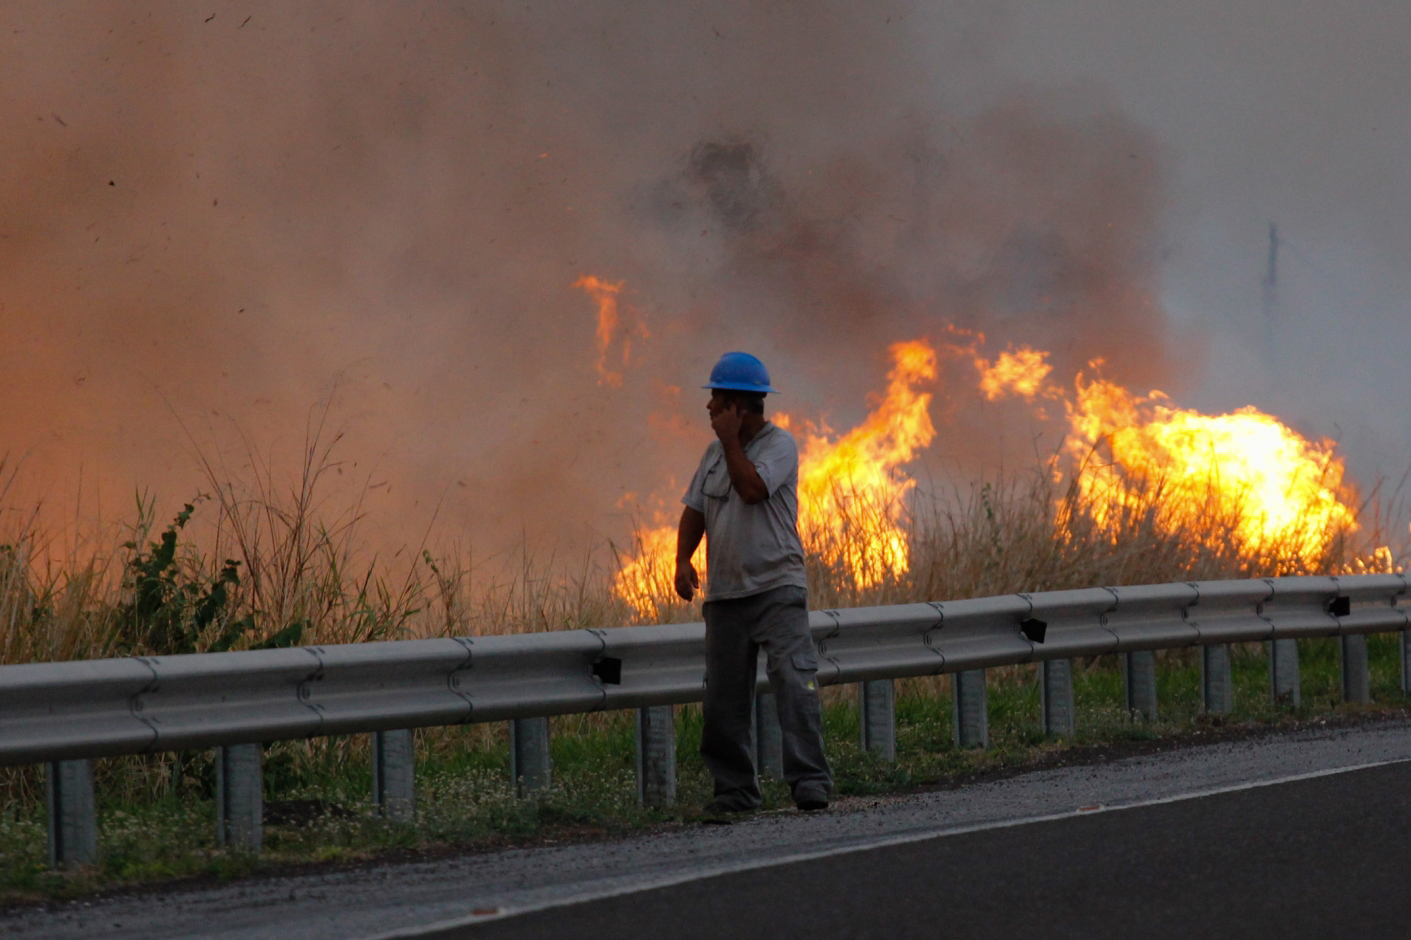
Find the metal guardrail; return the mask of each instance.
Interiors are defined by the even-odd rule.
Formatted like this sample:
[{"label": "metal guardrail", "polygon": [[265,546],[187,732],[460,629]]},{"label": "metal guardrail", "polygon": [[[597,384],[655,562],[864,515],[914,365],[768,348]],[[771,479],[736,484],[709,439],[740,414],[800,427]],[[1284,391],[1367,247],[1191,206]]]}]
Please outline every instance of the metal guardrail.
[{"label": "metal guardrail", "polygon": [[[0,765],[240,745],[322,735],[375,732],[630,708],[642,709],[701,700],[704,681],[704,625],[695,623],[206,654],[0,666]],[[820,684],[860,683],[1099,655],[1182,647],[1403,631],[1411,625],[1406,608],[1396,605],[1409,586],[1401,574],[1305,577],[1087,589],[885,607],[813,611],[809,619],[820,656]],[[769,690],[761,667],[758,689]]]},{"label": "metal guardrail", "polygon": [[[688,624],[358,644],[273,650],[0,666],[0,764],[13,764],[211,747],[230,744],[621,709],[700,701],[704,682],[704,626]],[[1212,644],[1406,630],[1408,609],[1394,606],[1408,588],[1401,574],[1345,577],[1307,577],[1089,589],[945,602],[811,612],[810,621],[820,656],[820,684],[922,676],[1073,657]],[[760,691],[768,689],[761,669]]]}]

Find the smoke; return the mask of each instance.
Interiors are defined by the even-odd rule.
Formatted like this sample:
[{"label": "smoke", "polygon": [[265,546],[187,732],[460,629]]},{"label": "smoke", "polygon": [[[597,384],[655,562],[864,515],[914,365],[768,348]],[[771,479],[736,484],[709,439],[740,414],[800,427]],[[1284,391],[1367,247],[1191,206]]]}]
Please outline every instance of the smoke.
[{"label": "smoke", "polygon": [[[1365,483],[1384,473],[1395,483],[1411,464],[1411,372],[1404,368],[1411,272],[1404,260],[1411,251],[1411,178],[1404,155],[1411,146],[1411,125],[1402,75],[1411,47],[1411,7],[1404,4],[1345,5],[1327,0],[1249,0],[1137,6],[1110,0],[1056,0],[1015,15],[991,65],[1001,73],[1045,87],[1099,81],[1117,106],[1164,141],[1169,210],[1162,242],[1161,292],[1176,328],[1203,333],[1210,356],[1184,373],[1189,403],[1210,411],[1253,404],[1278,414],[1310,436],[1338,438],[1353,470]],[[1270,312],[1260,302],[1271,221],[1279,225],[1278,302]]]},{"label": "smoke", "polygon": [[[1112,378],[1150,388],[1175,380],[1156,292],[1164,195],[1161,148],[1102,93],[976,84],[1011,24],[984,2],[948,4],[943,12],[912,3],[664,4],[638,1],[530,7],[519,4],[10,3],[0,15],[8,50],[0,65],[6,179],[0,183],[0,449],[24,458],[24,492],[83,514],[124,515],[135,487],[180,501],[203,487],[193,456],[198,447],[237,477],[266,461],[293,473],[310,414],[331,405],[346,500],[361,491],[380,538],[413,543],[426,527],[494,550],[524,540],[581,545],[622,533],[627,514],[675,497],[706,439],[699,384],[720,352],[743,347],[766,359],[790,413],[843,426],[862,415],[895,340],[982,330],[994,348],[1021,341],[1051,349],[1060,375],[1102,356]],[[939,453],[976,467],[1030,447],[1022,426],[1009,440],[972,406],[974,375],[956,365],[942,382]],[[609,352],[622,380],[603,382],[594,297],[574,286],[585,274],[623,285]]]}]

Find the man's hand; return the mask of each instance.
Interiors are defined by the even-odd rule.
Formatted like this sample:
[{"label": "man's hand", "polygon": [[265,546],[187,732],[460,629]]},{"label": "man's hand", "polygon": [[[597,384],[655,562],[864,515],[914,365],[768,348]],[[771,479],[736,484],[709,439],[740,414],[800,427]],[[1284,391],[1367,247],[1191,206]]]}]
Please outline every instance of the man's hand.
[{"label": "man's hand", "polygon": [[691,561],[677,561],[675,576],[675,589],[679,596],[688,602],[692,600],[695,592],[700,586],[700,580],[697,572]]},{"label": "man's hand", "polygon": [[700,512],[688,506],[683,508],[678,530],[676,562],[674,585],[677,594],[686,601],[692,600],[696,591],[700,589],[700,579],[692,560],[705,532],[706,524],[705,516]]},{"label": "man's hand", "polygon": [[740,429],[742,424],[742,417],[738,406],[724,408],[711,418],[712,429],[724,445],[732,441],[738,442]]},{"label": "man's hand", "polygon": [[768,499],[769,492],[757,470],[746,455],[740,435],[745,416],[738,404],[730,404],[711,414],[711,425],[722,445],[726,466],[734,489],[746,504],[753,505]]}]

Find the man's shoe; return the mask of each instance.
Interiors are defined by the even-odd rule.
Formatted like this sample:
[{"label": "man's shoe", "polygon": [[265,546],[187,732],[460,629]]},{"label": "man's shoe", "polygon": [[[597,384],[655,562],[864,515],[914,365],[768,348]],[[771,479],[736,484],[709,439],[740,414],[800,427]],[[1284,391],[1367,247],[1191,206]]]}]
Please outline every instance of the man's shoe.
[{"label": "man's shoe", "polygon": [[745,808],[733,803],[720,799],[713,799],[702,808],[702,822],[707,824],[728,825],[736,819],[755,812],[754,808]]},{"label": "man's shoe", "polygon": [[819,793],[805,793],[798,796],[795,801],[799,810],[805,812],[815,812],[827,809],[829,802],[827,796]]}]

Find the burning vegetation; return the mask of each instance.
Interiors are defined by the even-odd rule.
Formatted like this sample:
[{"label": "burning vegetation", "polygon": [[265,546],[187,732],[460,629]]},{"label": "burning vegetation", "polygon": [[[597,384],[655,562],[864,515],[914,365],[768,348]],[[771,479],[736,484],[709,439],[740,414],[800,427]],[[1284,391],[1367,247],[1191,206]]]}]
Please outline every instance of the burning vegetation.
[{"label": "burning vegetation", "polygon": [[[1007,349],[992,361],[979,352],[986,338],[976,333],[963,345],[946,345],[955,363],[971,362],[979,373],[973,391],[985,400],[1062,401],[1066,420],[1061,445],[1045,469],[1055,485],[1047,491],[1052,530],[1047,541],[1068,542],[1085,535],[1119,545],[1137,529],[1162,539],[1195,537],[1194,544],[1211,555],[1248,559],[1259,573],[1272,576],[1350,567],[1390,569],[1393,556],[1388,546],[1370,545],[1348,554],[1352,538],[1361,530],[1354,491],[1332,441],[1312,442],[1273,416],[1249,406],[1221,416],[1176,407],[1158,390],[1142,396],[1098,375],[1099,361],[1074,377],[1071,394],[1050,382],[1049,352],[1024,346]],[[930,412],[938,368],[938,352],[929,340],[921,339],[893,344],[887,387],[864,422],[844,433],[779,412],[773,420],[800,436],[800,530],[814,571],[853,597],[907,582],[920,526],[911,466],[938,437]],[[623,559],[614,579],[614,593],[647,619],[662,615],[674,565],[675,529],[668,523],[638,531],[634,554]],[[992,489],[986,486],[981,503],[993,522]]]},{"label": "burning vegetation", "polygon": [[1279,550],[1288,569],[1275,574],[1314,569],[1334,540],[1359,531],[1354,492],[1345,482],[1345,466],[1331,441],[1311,442],[1272,416],[1247,406],[1227,415],[1208,415],[1171,405],[1160,391],[1139,397],[1111,382],[1078,376],[1075,396],[1067,405],[1071,432],[1065,444],[1075,465],[1073,474],[1084,506],[1100,524],[1154,502],[1162,526],[1172,529],[1197,516],[1226,520],[1226,531],[1210,534],[1256,553]]},{"label": "burning vegetation", "polygon": [[[1157,287],[1166,239],[1165,146],[1103,93],[993,83],[984,63],[1005,15],[992,4],[814,4],[501,3],[271,4],[235,18],[186,9],[142,17],[129,0],[90,0],[82,29],[41,2],[11,3],[0,94],[7,115],[0,275],[8,354],[0,383],[0,663],[605,627],[700,618],[672,592],[678,495],[710,432],[688,386],[723,349],[758,350],[788,392],[785,423],[799,441],[801,521],[814,608],[953,599],[1092,586],[1397,568],[1406,519],[1356,492],[1339,449],[1255,408],[1205,415],[1177,403],[1201,363],[1173,356]],[[100,786],[138,798],[196,792],[167,757],[99,761]],[[307,782],[319,767],[366,767],[365,736],[278,744],[281,779]],[[502,724],[421,732],[420,746],[442,757],[503,745]],[[43,788],[37,767],[0,773],[0,804],[20,795],[39,834]],[[622,727],[604,714],[556,718],[556,733]],[[480,780],[456,771],[447,791],[480,799]]]},{"label": "burning vegetation", "polygon": [[[935,335],[890,344],[885,384],[857,426],[838,431],[803,401],[772,419],[793,431],[800,444],[800,519],[815,607],[891,603],[1112,584],[1344,571],[1398,570],[1380,515],[1365,513],[1333,442],[1308,440],[1276,417],[1250,407],[1217,416],[1179,407],[1158,390],[1141,395],[1102,375],[1095,361],[1060,386],[1048,351],[1021,345],[988,355],[985,335],[950,326]],[[524,548],[516,560],[491,573],[458,551],[399,553],[390,562],[363,554],[355,534],[361,510],[324,518],[322,487],[344,468],[322,428],[326,413],[311,427],[301,476],[286,493],[268,465],[243,485],[222,477],[223,463],[202,458],[209,490],[159,534],[153,502],[144,501],[121,550],[58,557],[34,514],[11,526],[0,546],[0,659],[11,661],[196,651],[414,636],[491,633],[679,620],[699,613],[673,596],[676,485],[664,486],[645,503],[659,507],[605,567],[588,556],[576,575]],[[925,474],[926,461],[949,448],[956,403],[972,409],[1020,408],[1057,442],[1029,473],[1000,475],[946,491]],[[621,314],[626,282],[585,276],[576,282],[597,309],[598,377],[604,390],[620,389],[633,378],[631,340],[652,336],[636,312]],[[186,523],[204,514],[213,539],[204,551]],[[708,430],[683,418],[673,430],[701,446]]]},{"label": "burning vegetation", "polygon": [[[902,471],[936,436],[929,412],[932,395],[917,388],[937,378],[936,352],[925,340],[893,344],[890,353],[893,363],[885,396],[861,425],[835,438],[825,426],[801,425],[799,485],[801,535],[822,564],[844,570],[862,588],[872,587],[909,569],[910,550],[905,530],[907,497],[916,483]],[[775,419],[786,428],[794,422],[781,413]]]},{"label": "burning vegetation", "polygon": [[[793,390],[782,416],[800,443],[802,521],[815,606],[935,599],[1080,586],[1387,566],[1381,516],[1360,504],[1338,450],[1254,409],[1203,416],[1149,390],[1180,392],[1156,288],[1164,237],[1163,146],[1103,95],[975,86],[962,73],[993,14],[983,3],[965,13],[980,30],[897,29],[907,10],[825,0],[802,16],[768,6],[583,4],[561,9],[436,6],[347,17],[336,3],[272,6],[244,30],[199,17],[133,17],[127,3],[98,3],[83,42],[41,5],[20,14],[0,96],[11,115],[4,306],[18,346],[0,377],[2,455],[25,471],[0,475],[0,659],[20,661],[183,649],[244,648],[299,634],[299,642],[546,629],[697,617],[670,591],[680,482],[710,433],[684,385],[724,348],[757,349]],[[329,403],[343,440],[290,456],[311,402]]]}]

